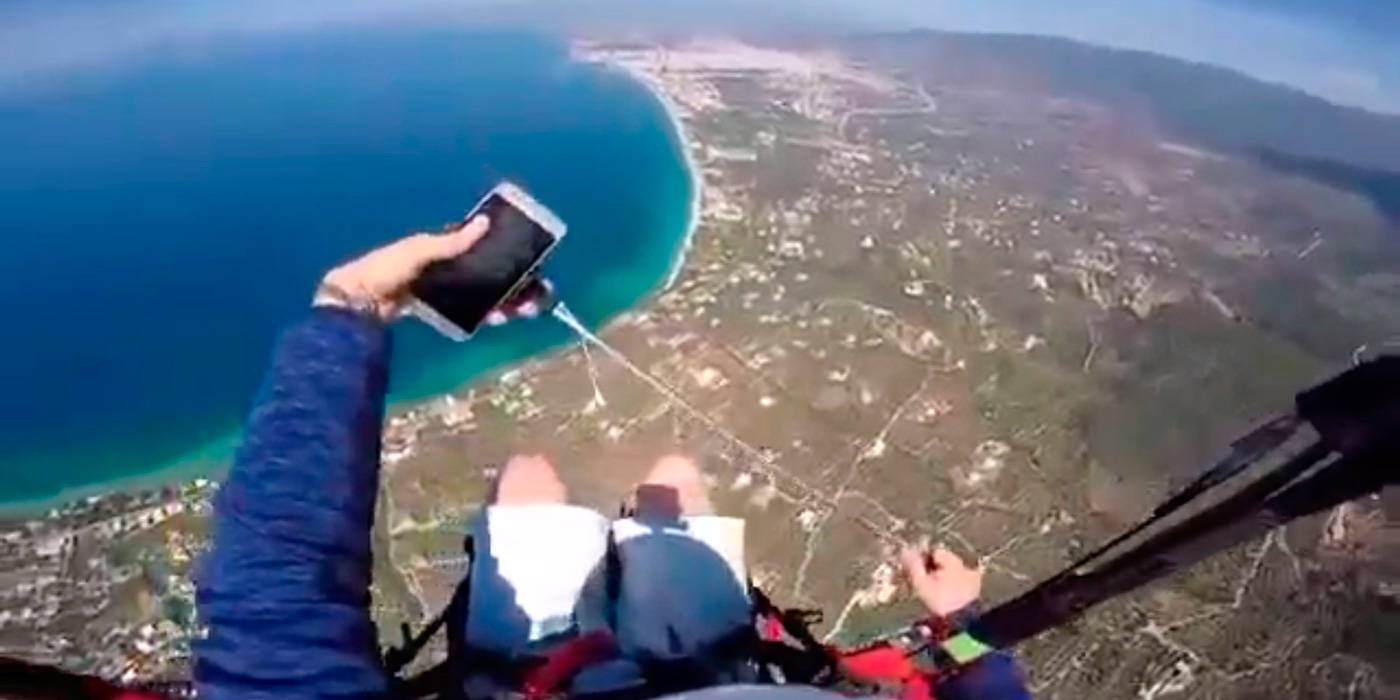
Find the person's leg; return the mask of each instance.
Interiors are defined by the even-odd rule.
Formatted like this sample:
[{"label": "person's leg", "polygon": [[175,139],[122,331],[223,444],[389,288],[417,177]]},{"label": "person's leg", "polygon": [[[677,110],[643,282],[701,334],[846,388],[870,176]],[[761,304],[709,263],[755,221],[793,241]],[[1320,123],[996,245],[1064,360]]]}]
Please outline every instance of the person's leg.
[{"label": "person's leg", "polygon": [[734,676],[732,647],[753,629],[743,559],[743,520],[714,515],[704,477],[692,460],[670,455],[660,460],[637,490],[633,517],[613,523],[613,534],[620,560],[620,584],[617,601],[616,628],[620,648],[627,656],[645,662],[680,665],[675,675],[714,673],[709,682],[743,680]]},{"label": "person's leg", "polygon": [[614,537],[621,541],[647,530],[656,528],[676,530],[700,542],[723,559],[733,572],[735,579],[746,587],[747,576],[744,558],[743,519],[716,515],[709,494],[709,487],[699,467],[690,458],[678,455],[668,455],[660,458],[633,493],[629,519],[614,522]]},{"label": "person's leg", "polygon": [[497,478],[492,498],[471,531],[476,549],[472,564],[465,638],[468,646],[508,653],[522,653],[541,640],[574,630],[574,611],[587,578],[605,556],[609,526],[605,517],[587,508],[566,505],[567,491],[549,462],[541,456],[513,456]]},{"label": "person's leg", "polygon": [[667,455],[657,461],[636,491],[634,509],[640,513],[648,512],[663,517],[695,516],[713,514],[713,507],[709,497],[709,489],[700,470],[693,460],[680,455]]},{"label": "person's leg", "polygon": [[551,463],[543,455],[514,455],[508,462],[505,468],[498,474],[489,501],[490,505],[499,506],[555,505],[567,503],[567,490]]}]

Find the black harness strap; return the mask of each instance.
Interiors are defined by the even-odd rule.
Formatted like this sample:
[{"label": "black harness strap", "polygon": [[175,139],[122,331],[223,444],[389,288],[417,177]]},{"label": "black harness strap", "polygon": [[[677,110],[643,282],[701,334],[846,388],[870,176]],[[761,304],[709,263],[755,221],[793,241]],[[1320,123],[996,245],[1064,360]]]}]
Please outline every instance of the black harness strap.
[{"label": "black harness strap", "polygon": [[[469,565],[467,573],[455,590],[447,606],[415,637],[406,622],[402,627],[404,642],[401,646],[390,649],[383,655],[385,670],[393,679],[394,697],[407,699],[428,698],[441,698],[445,700],[455,700],[461,697],[461,672],[452,661],[461,655],[465,647],[462,635],[471,588],[471,570]],[[406,678],[400,675],[432,639],[450,621],[446,634],[448,649],[447,659],[422,672]],[[475,561],[475,540],[469,535],[464,538],[463,550],[469,560]]]}]

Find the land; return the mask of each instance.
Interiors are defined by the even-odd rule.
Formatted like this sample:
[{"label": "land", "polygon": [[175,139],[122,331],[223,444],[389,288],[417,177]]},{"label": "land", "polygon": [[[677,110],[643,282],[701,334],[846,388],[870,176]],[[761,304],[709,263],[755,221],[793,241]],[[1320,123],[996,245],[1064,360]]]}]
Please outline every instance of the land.
[{"label": "land", "polygon": [[[1253,423],[1287,409],[1294,391],[1400,341],[1400,233],[1385,198],[1386,147],[1361,148],[1335,134],[1325,148],[1303,135],[1255,141],[1243,116],[1211,131],[1106,84],[1142,84],[1140,80],[1069,80],[1084,63],[1123,61],[1115,52],[939,34],[748,43],[725,39],[580,43],[577,56],[626,68],[662,92],[677,109],[704,182],[701,223],[676,283],[601,333],[633,363],[677,392],[672,401],[603,352],[578,349],[538,359],[391,417],[386,425],[382,497],[377,517],[374,610],[386,643],[443,608],[463,570],[462,529],[477,511],[497,467],[519,449],[553,456],[576,501],[610,512],[657,455],[680,448],[701,460],[721,510],[747,519],[753,578],[781,604],[824,608],[823,636],[848,643],[893,629],[916,612],[896,579],[892,550],[899,540],[941,541],[988,566],[987,603],[1011,598],[1137,519]],[[1393,526],[1400,502],[1391,491],[1298,523],[1105,606],[1020,648],[1037,698],[1400,698],[1400,545]],[[180,674],[199,630],[190,595],[189,568],[204,547],[210,482],[152,494],[98,498],[0,529],[0,652],[128,679]],[[1208,95],[1222,77],[1213,70],[1135,54],[1132,71],[1155,70]]]}]

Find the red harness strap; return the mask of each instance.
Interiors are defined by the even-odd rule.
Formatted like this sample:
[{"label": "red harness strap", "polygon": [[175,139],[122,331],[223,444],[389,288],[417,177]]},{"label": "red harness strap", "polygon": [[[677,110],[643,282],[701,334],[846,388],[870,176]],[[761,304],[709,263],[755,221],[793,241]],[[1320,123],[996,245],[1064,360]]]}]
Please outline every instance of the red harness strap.
[{"label": "red harness strap", "polygon": [[525,673],[521,692],[529,700],[541,700],[561,693],[569,681],[581,670],[592,665],[615,658],[618,652],[614,637],[606,631],[595,631],[562,643],[544,652],[542,661]]},{"label": "red harness strap", "polygon": [[934,690],[940,680],[940,671],[924,658],[931,653],[932,647],[949,636],[953,631],[948,621],[940,617],[931,617],[915,624],[900,634],[862,649],[846,652],[832,650],[837,654],[843,671],[853,677],[895,689],[900,700],[935,700]]},{"label": "red harness strap", "polygon": [[934,700],[934,679],[916,666],[906,649],[887,642],[883,642],[874,646],[841,655],[840,662],[843,670],[855,678],[878,683],[882,686],[897,689],[900,700]]}]

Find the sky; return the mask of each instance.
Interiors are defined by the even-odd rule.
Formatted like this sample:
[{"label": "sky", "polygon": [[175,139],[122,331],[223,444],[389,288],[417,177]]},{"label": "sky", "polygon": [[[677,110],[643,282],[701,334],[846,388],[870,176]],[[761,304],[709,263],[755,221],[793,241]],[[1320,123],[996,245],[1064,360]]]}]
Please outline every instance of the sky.
[{"label": "sky", "polygon": [[572,13],[579,18],[615,17],[667,21],[670,28],[692,21],[714,30],[737,17],[751,27],[748,15],[759,14],[772,25],[799,18],[808,25],[825,21],[835,26],[892,29],[919,27],[956,30],[1056,35],[1121,48],[1145,50],[1231,68],[1259,78],[1293,86],[1333,101],[1400,114],[1400,13],[1398,0],[295,0],[6,0],[0,3],[0,86],[25,78],[34,79],[68,66],[112,61],[157,44],[204,41],[221,35],[312,30],[323,26],[372,25],[428,17],[435,22],[469,23],[483,16],[552,19]]}]

